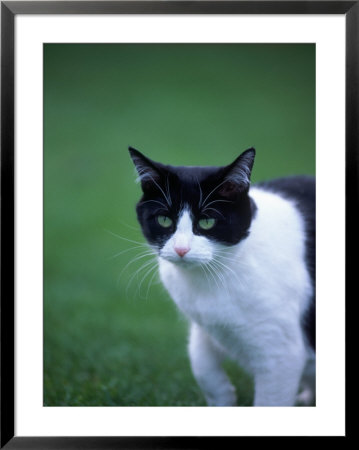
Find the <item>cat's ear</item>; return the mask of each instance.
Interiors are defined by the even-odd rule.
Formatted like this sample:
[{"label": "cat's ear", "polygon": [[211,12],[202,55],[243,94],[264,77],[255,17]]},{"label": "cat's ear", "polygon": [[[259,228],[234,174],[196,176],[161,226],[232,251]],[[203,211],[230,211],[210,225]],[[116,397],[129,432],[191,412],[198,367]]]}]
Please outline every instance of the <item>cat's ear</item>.
[{"label": "cat's ear", "polygon": [[242,153],[233,163],[226,167],[224,181],[219,191],[220,195],[224,197],[231,198],[235,198],[238,194],[243,193],[248,191],[250,184],[250,178],[255,156],[255,148],[250,148]]},{"label": "cat's ear", "polygon": [[133,161],[137,171],[138,175],[138,180],[141,184],[142,189],[143,191],[147,190],[155,184],[159,183],[160,179],[160,174],[157,167],[156,168],[156,163],[152,161],[137,150],[129,146],[130,155]]}]

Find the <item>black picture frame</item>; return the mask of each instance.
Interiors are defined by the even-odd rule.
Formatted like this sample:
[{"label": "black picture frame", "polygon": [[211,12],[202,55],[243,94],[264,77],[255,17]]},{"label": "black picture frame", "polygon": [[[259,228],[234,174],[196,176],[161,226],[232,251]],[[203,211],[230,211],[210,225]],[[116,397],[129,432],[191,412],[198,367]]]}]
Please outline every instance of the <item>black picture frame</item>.
[{"label": "black picture frame", "polygon": [[[178,1],[148,1],[1,1],[1,194],[1,347],[1,436],[0,447],[8,449],[65,449],[170,448],[203,448],[209,445],[238,445],[238,439],[247,439],[232,437],[107,437],[27,437],[14,435],[15,410],[14,405],[14,285],[15,279],[14,262],[14,151],[14,49],[15,17],[19,14],[303,14],[336,14],[345,15],[346,25],[346,302],[347,306],[350,293],[354,292],[354,284],[356,268],[354,254],[359,226],[357,215],[353,213],[353,205],[357,206],[359,189],[358,176],[359,122],[359,1]],[[351,434],[348,415],[348,403],[350,396],[346,395],[346,439]],[[346,340],[348,344],[348,318],[347,314],[346,319]],[[350,374],[347,361],[347,374]]]}]

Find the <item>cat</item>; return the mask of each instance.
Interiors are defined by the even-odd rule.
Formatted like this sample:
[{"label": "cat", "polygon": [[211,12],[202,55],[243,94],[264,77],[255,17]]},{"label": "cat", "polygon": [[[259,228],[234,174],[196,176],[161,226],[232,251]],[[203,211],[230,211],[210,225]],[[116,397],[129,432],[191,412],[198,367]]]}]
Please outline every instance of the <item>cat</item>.
[{"label": "cat", "polygon": [[255,148],[247,149],[229,165],[218,167],[172,166],[153,161],[130,146],[129,151],[137,171],[143,194],[136,207],[137,217],[146,240],[158,256],[159,272],[162,283],[179,309],[190,320],[190,328],[188,349],[192,372],[209,406],[235,406],[237,402],[235,390],[222,366],[223,359],[229,357],[251,375],[254,381],[254,406],[293,406],[297,404],[312,405],[315,400],[315,177],[293,176],[251,185],[250,181],[255,155]]}]

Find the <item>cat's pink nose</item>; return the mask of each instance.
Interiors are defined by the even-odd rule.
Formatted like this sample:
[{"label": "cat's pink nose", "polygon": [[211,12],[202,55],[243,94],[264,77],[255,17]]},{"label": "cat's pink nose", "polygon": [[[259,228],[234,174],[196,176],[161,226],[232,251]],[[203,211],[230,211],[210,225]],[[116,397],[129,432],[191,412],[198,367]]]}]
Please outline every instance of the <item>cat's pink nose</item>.
[{"label": "cat's pink nose", "polygon": [[189,252],[190,248],[188,247],[174,247],[175,252],[181,257],[183,257]]}]

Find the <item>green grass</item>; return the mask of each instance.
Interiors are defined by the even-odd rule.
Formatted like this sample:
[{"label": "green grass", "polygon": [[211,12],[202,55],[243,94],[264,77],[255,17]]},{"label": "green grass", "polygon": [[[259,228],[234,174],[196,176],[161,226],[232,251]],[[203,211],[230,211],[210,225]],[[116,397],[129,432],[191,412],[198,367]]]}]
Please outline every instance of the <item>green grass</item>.
[{"label": "green grass", "polygon": [[[134,183],[134,170],[126,149],[130,144],[156,160],[171,164],[202,165],[228,164],[246,148],[253,146],[258,150],[252,180],[262,180],[277,176],[300,173],[315,174],[315,50],[313,45],[67,45],[47,44],[44,48],[44,404],[50,406],[149,406],[204,405],[204,399],[192,376],[187,356],[187,323],[177,310],[155,276],[150,285],[152,272],[143,280],[146,270],[134,275],[147,258],[126,265],[142,251],[126,239],[144,242],[136,221],[134,206],[140,195],[139,186]],[[251,405],[253,395],[251,379],[232,363],[227,361],[226,368],[237,389],[240,405]]]}]

